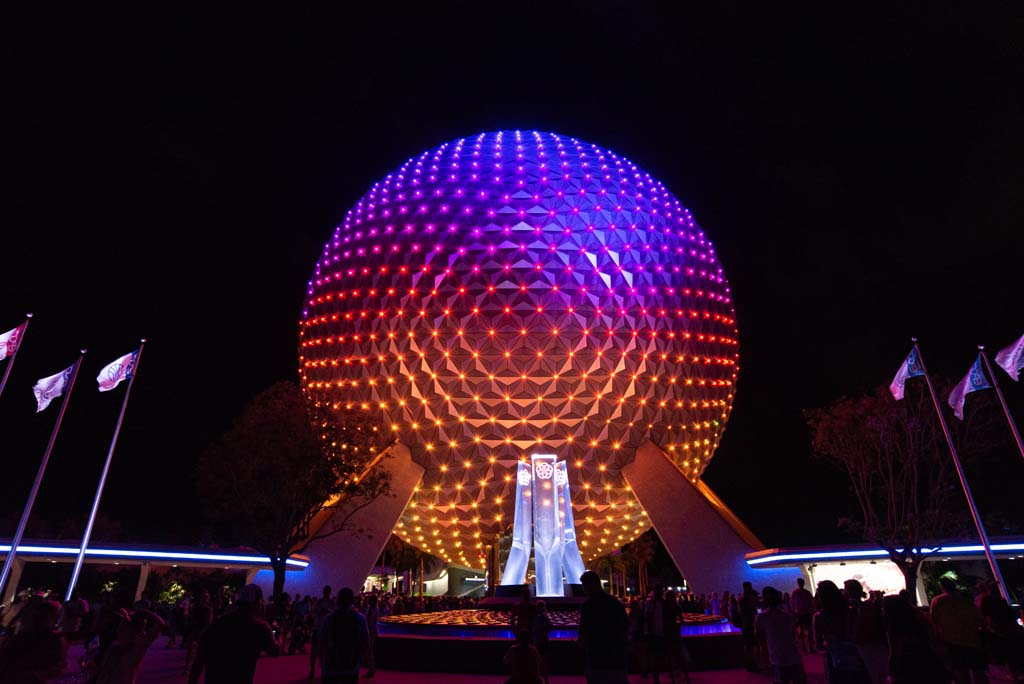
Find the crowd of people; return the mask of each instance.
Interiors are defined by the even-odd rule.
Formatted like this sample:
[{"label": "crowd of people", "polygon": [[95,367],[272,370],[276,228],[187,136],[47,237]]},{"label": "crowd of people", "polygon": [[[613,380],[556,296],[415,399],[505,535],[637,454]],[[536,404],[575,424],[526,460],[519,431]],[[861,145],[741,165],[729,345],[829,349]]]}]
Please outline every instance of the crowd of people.
[{"label": "crowd of people", "polygon": [[164,635],[166,649],[182,649],[182,674],[193,684],[205,675],[205,682],[252,682],[259,654],[309,654],[309,679],[316,677],[318,667],[325,682],[349,681],[353,665],[343,654],[348,641],[336,635],[350,633],[355,614],[367,632],[364,641],[355,644],[359,662],[367,667],[363,677],[372,678],[375,672],[373,654],[378,618],[391,615],[455,610],[474,607],[474,599],[446,596],[412,596],[374,591],[357,594],[344,589],[335,597],[327,586],[320,597],[282,595],[266,603],[258,585],[246,585],[232,595],[201,590],[183,595],[171,605],[156,604],[148,594],[134,604],[123,595],[107,594],[91,603],[79,595],[61,604],[44,593],[26,593],[0,617],[0,681],[4,684],[40,684],[66,670],[69,644],[77,641],[86,647],[80,663],[91,684],[129,684],[135,680],[149,647]]},{"label": "crowd of people", "polygon": [[920,610],[906,591],[884,597],[880,591],[867,595],[858,579],[847,580],[842,588],[828,580],[819,582],[813,595],[799,578],[793,592],[785,594],[770,585],[759,594],[746,582],[737,601],[737,613],[729,618],[742,629],[748,670],[757,671],[766,659],[776,683],[806,683],[801,653],[822,652],[826,684],[987,684],[989,663],[1003,664],[1015,681],[1024,681],[1024,631],[1010,605],[1000,595],[994,582],[980,582],[973,599],[960,590],[952,578],[941,578],[942,593],[933,598],[927,611]]},{"label": "crowd of people", "polygon": [[[759,594],[748,581],[739,593],[697,595],[655,586],[646,596],[622,600],[605,593],[598,575],[589,571],[580,578],[587,596],[579,612],[579,636],[588,684],[624,684],[630,665],[656,684],[664,676],[672,682],[689,681],[690,657],[679,632],[686,613],[722,614],[741,630],[747,670],[769,672],[777,684],[805,684],[803,654],[822,653],[827,684],[987,684],[989,663],[1003,664],[1016,681],[1024,682],[1024,627],[993,583],[979,583],[974,598],[959,590],[952,578],[941,578],[942,592],[922,611],[905,591],[897,595],[866,594],[860,582],[848,579],[841,588],[826,579],[812,593],[800,578],[788,593],[767,585]],[[40,595],[25,598],[3,617],[4,636],[0,637],[0,682],[7,684],[42,684],[65,670],[69,641],[80,640],[88,646],[82,663],[91,684],[133,684],[151,645],[164,634],[167,648],[183,649],[182,667],[188,683],[252,682],[259,655],[300,654],[309,656],[309,679],[320,676],[326,684],[350,684],[375,675],[374,649],[379,618],[392,615],[473,608],[475,600],[447,596],[419,597],[374,591],[357,594],[346,588],[334,595],[327,586],[319,597],[281,595],[265,604],[258,585],[246,585],[231,596],[200,591],[184,596],[172,606],[156,606],[147,597],[128,606],[115,599],[89,603],[79,596],[61,605]],[[548,654],[553,623],[543,600],[533,601],[527,588],[509,613],[509,621],[515,640],[503,659],[510,673],[509,684],[548,684]]]}]

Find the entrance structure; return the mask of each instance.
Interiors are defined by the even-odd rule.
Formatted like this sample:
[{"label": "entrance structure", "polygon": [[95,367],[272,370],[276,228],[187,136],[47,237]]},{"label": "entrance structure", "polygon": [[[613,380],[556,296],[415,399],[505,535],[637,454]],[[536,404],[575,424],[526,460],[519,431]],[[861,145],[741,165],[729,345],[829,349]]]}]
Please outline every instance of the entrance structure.
[{"label": "entrance structure", "polygon": [[[698,481],[721,439],[732,405],[738,371],[738,339],[731,291],[713,247],[688,210],[661,183],[618,154],[571,137],[530,131],[503,131],[456,140],[414,157],[379,182],[352,208],[325,247],[309,283],[300,324],[300,377],[312,410],[319,421],[343,421],[353,413],[368,414],[394,435],[410,464],[383,511],[366,523],[377,553],[391,533],[449,562],[496,571],[493,549],[510,532],[515,539],[504,582],[523,581],[528,547],[534,547],[546,593],[580,568],[568,549],[574,542],[584,563],[614,551],[654,525],[694,588],[707,591],[736,588],[730,576],[697,584],[693,561],[724,567],[760,545]],[[542,466],[561,486],[561,522],[549,510],[525,509],[525,473],[530,475],[531,498]],[[346,562],[367,570],[373,561],[346,552]],[[702,521],[707,513],[731,531],[725,536],[710,533],[720,525]],[[315,546],[307,551],[314,558],[308,578],[317,576]]]}]

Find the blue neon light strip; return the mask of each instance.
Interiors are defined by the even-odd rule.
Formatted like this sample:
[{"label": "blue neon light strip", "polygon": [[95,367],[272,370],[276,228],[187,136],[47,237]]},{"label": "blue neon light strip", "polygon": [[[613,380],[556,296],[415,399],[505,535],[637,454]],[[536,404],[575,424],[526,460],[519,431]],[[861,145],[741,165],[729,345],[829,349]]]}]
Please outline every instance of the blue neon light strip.
[{"label": "blue neon light strip", "polygon": [[[246,564],[270,564],[270,557],[256,556],[162,551],[118,549],[90,548],[86,552],[87,556],[140,559],[189,560],[209,562],[220,562]],[[77,555],[80,547],[64,547],[23,545],[18,548],[18,554],[43,555]],[[304,568],[308,567],[309,562],[296,559],[287,558],[286,565]],[[0,545],[0,553],[8,553],[11,549],[11,545]]]},{"label": "blue neon light strip", "polygon": [[[792,553],[768,555],[755,558],[747,558],[747,565],[754,566],[767,563],[790,561],[810,561],[863,558],[888,557],[888,553],[882,549],[853,549],[844,551]],[[975,553],[983,553],[984,549],[981,544],[933,548],[930,552],[940,554],[949,554],[953,555]],[[991,544],[992,552],[1024,552],[1024,543],[1010,543],[1006,544]]]}]

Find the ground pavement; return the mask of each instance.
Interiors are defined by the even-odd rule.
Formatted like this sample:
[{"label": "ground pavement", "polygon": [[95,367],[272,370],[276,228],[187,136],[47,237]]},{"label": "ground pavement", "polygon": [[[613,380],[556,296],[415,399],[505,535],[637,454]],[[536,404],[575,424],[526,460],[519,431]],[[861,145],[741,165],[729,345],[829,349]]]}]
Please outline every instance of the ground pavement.
[{"label": "ground pavement", "polygon": [[[177,648],[168,649],[164,646],[165,640],[160,638],[147,654],[136,684],[185,684],[185,679],[181,674],[185,651]],[[307,680],[308,668],[308,655],[263,657],[258,662],[255,684],[319,684],[320,680]],[[371,684],[502,684],[508,678],[503,675],[478,675],[387,671],[379,670],[374,678],[361,680]],[[690,673],[692,684],[770,684],[772,680],[767,673],[755,674],[740,670],[716,670]],[[84,684],[84,678],[76,665],[82,652],[81,646],[73,646],[69,655],[69,671],[61,677],[53,680],[49,684]],[[809,677],[809,684],[820,684],[823,680],[821,655],[805,656],[805,664]],[[551,678],[552,684],[584,684],[583,675],[573,676],[555,676]],[[639,675],[630,675],[629,684],[650,684],[651,678],[641,679]],[[663,675],[662,682],[670,682]]]}]

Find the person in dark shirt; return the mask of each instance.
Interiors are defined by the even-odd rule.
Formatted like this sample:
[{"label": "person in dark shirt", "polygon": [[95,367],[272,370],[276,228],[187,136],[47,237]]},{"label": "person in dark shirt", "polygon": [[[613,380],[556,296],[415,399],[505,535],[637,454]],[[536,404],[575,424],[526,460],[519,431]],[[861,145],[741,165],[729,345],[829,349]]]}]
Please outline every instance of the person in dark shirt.
[{"label": "person in dark shirt", "polygon": [[325,619],[320,636],[322,677],[324,684],[354,684],[358,682],[360,665],[367,652],[369,639],[366,618],[354,608],[354,592],[346,586],[339,591],[336,610]]},{"label": "person in dark shirt", "polygon": [[209,591],[203,590],[197,601],[192,607],[188,618],[187,635],[184,641],[186,650],[183,674],[187,676],[193,664],[201,637],[213,622],[213,607],[210,601]]},{"label": "person in dark shirt", "polygon": [[536,611],[532,623],[531,633],[534,645],[540,657],[541,674],[545,684],[550,684],[547,660],[550,641],[550,633],[553,628],[553,624],[550,616],[547,611],[545,602],[539,599],[535,605]]},{"label": "person in dark shirt", "polygon": [[525,628],[518,631],[516,635],[517,639],[515,644],[508,650],[503,659],[503,663],[511,668],[511,674],[504,684],[542,684],[541,671],[541,658],[539,652],[531,642],[531,632]]},{"label": "person in dark shirt", "polygon": [[753,588],[751,582],[745,581],[742,586],[743,590],[738,602],[744,650],[744,666],[747,671],[756,673],[760,671],[757,660],[757,642],[754,625],[760,600],[758,594]]},{"label": "person in dark shirt", "polygon": [[625,609],[619,601],[604,592],[598,574],[592,571],[586,571],[581,576],[580,581],[588,598],[580,608],[579,637],[584,649],[587,684],[627,684],[627,644],[628,620]]},{"label": "person in dark shirt", "polygon": [[536,608],[531,599],[530,587],[524,584],[521,590],[520,601],[513,608],[510,615],[510,625],[514,634],[518,634],[520,630],[525,629],[531,632],[531,638],[532,636],[533,623],[536,612]]},{"label": "person in dark shirt", "polygon": [[67,642],[55,627],[60,611],[59,604],[34,596],[26,604],[18,615],[20,627],[18,632],[0,640],[0,682],[7,684],[44,684],[49,678],[57,676],[65,670],[67,658]]},{"label": "person in dark shirt", "polygon": [[257,585],[249,584],[240,591],[237,609],[214,621],[200,639],[197,657],[190,671],[188,680],[189,684],[196,684],[205,670],[205,684],[252,684],[260,652],[265,652],[272,656],[278,655],[279,649],[268,623],[262,618],[262,591]]}]

